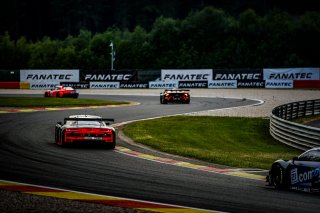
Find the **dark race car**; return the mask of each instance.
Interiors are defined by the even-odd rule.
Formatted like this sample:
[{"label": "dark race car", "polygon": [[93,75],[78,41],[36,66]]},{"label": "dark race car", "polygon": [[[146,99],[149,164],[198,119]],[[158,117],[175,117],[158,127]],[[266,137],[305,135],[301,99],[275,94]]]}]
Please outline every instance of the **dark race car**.
[{"label": "dark race car", "polygon": [[106,145],[111,148],[115,148],[116,142],[116,138],[115,129],[112,127],[110,127],[108,122],[114,122],[114,119],[108,119],[93,115],[73,115],[64,119],[64,123],[58,122],[55,127],[55,143],[61,146],[74,143],[87,143],[96,144],[100,143],[101,144]]},{"label": "dark race car", "polygon": [[189,90],[175,89],[167,89],[160,93],[160,102],[161,104],[174,103],[182,103],[189,104],[190,102],[190,95]]},{"label": "dark race car", "polygon": [[267,182],[272,186],[279,189],[290,189],[303,191],[310,192],[320,192],[320,147],[311,149],[296,157],[291,160],[278,160],[272,164],[271,168],[267,177]]},{"label": "dark race car", "polygon": [[45,91],[44,96],[45,97],[67,97],[78,98],[79,94],[75,89],[71,87],[57,86],[53,89]]}]

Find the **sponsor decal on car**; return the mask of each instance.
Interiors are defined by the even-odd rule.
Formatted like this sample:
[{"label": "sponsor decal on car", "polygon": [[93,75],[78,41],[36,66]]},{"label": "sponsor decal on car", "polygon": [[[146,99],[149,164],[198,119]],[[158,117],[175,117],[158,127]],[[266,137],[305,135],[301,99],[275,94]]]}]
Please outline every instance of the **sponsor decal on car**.
[{"label": "sponsor decal on car", "polygon": [[311,182],[311,180],[315,178],[320,179],[320,168],[318,168],[311,170],[304,170],[296,168],[292,168],[294,169],[291,169],[290,174],[291,180],[291,184],[293,185],[301,183],[306,183]]}]

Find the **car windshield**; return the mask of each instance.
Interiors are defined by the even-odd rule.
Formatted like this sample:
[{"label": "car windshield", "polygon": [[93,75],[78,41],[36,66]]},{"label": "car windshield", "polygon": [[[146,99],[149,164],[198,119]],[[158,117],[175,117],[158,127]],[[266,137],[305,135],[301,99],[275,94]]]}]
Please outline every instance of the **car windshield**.
[{"label": "car windshield", "polygon": [[301,155],[300,155],[298,159],[302,161],[315,161],[320,162],[320,150],[312,150],[307,152],[306,152]]},{"label": "car windshield", "polygon": [[99,127],[103,126],[103,127],[107,125],[103,122],[97,121],[67,121],[67,123],[66,124],[71,126],[84,127]]},{"label": "car windshield", "polygon": [[58,86],[53,89],[55,90],[61,90],[61,86]]}]

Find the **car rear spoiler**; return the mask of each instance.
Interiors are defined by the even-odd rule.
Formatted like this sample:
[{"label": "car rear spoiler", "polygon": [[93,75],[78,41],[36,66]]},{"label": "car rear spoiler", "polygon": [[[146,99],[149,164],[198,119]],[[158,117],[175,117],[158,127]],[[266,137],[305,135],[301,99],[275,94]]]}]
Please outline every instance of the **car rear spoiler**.
[{"label": "car rear spoiler", "polygon": [[183,90],[185,89],[178,89],[172,90],[168,89],[164,91],[178,92],[188,92],[191,90],[187,89]]},{"label": "car rear spoiler", "polygon": [[64,118],[64,123],[66,123],[66,121],[99,121],[114,122],[114,119],[108,118],[87,118],[81,117],[83,118],[78,118],[74,117],[76,118]]}]

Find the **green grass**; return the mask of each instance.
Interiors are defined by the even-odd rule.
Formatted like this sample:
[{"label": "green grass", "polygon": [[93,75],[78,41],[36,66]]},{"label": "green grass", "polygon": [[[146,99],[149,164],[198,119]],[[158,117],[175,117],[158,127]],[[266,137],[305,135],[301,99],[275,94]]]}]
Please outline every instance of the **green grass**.
[{"label": "green grass", "polygon": [[295,119],[290,120],[290,121],[303,124],[306,124],[313,121],[320,120],[320,115],[309,115],[311,116],[307,116]]},{"label": "green grass", "polygon": [[280,159],[291,159],[301,153],[301,152],[281,144],[272,138],[269,133],[269,120],[260,118],[219,117],[204,117],[182,116],[177,116],[151,120],[135,122],[124,127],[124,133],[138,143],[144,144],[162,151],[174,154],[202,160],[204,161],[243,168],[257,168],[268,169],[275,160]]},{"label": "green grass", "polygon": [[86,106],[96,106],[113,105],[128,104],[128,102],[117,102],[105,100],[87,99],[64,98],[54,98],[22,97],[0,97],[0,107],[65,107],[67,106],[71,107]]}]

